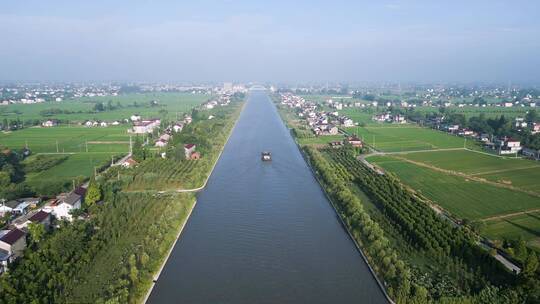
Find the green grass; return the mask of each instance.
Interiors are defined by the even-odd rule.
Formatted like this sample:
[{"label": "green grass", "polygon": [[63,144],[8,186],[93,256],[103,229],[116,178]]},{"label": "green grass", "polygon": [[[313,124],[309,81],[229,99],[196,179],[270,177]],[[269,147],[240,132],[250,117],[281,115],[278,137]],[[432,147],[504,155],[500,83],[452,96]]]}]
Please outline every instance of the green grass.
[{"label": "green grass", "polygon": [[534,212],[536,213],[523,214],[507,218],[505,218],[488,221],[481,232],[491,239],[496,240],[510,239],[513,240],[521,238],[526,241],[528,245],[540,251],[540,212]]},{"label": "green grass", "polygon": [[94,166],[98,168],[111,162],[111,156],[119,154],[103,153],[80,153],[69,155],[67,159],[59,164],[43,171],[35,173],[28,173],[26,177],[27,184],[35,191],[40,194],[45,194],[52,195],[70,188],[73,180],[80,181],[81,179],[86,179],[93,175],[94,171]]},{"label": "green grass", "polygon": [[454,136],[435,130],[408,125],[384,125],[384,127],[358,127],[346,128],[349,133],[357,133],[368,144],[374,147],[378,150],[386,152],[415,151],[420,150],[442,149],[453,148],[459,148],[464,146],[464,138]]},{"label": "green grass", "polygon": [[422,167],[386,156],[368,157],[369,162],[374,162],[389,172],[396,174],[400,180],[453,214],[461,218],[467,218],[473,220],[487,217],[532,209],[540,207],[540,198],[516,191],[466,179],[467,178],[447,174],[427,168]]},{"label": "green grass", "polygon": [[[27,105],[21,104],[16,104],[3,107],[0,110],[0,121],[5,118],[14,120],[18,118],[22,120],[36,119],[41,121],[52,118],[57,119],[81,122],[87,120],[102,120],[109,121],[125,119],[136,113],[140,114],[143,118],[164,117],[158,112],[163,109],[167,111],[166,118],[171,119],[175,118],[177,112],[181,114],[204,102],[212,97],[212,95],[183,93],[144,93],[140,94],[128,94],[116,96],[94,97],[87,97],[59,102],[51,102]],[[115,107],[119,102],[123,107],[115,110],[96,113],[87,113],[93,110],[95,103],[102,102],[106,104],[110,100]],[[42,116],[40,112],[49,109],[56,109],[67,110],[77,112],[70,114],[57,114],[50,116]],[[149,102],[156,99],[160,105],[153,107],[149,106]],[[140,107],[133,107],[134,102],[138,103]]]},{"label": "green grass", "polygon": [[56,143],[58,140],[58,152],[86,152],[86,141],[124,142],[122,143],[109,143],[103,144],[95,143],[88,144],[89,152],[127,152],[129,149],[129,136],[127,132],[128,125],[118,126],[102,128],[100,127],[90,128],[79,126],[62,126],[47,128],[37,127],[24,129],[7,133],[0,133],[0,143],[5,146],[15,149],[23,148],[26,143],[33,153],[50,153],[57,152],[57,147]]},{"label": "green grass", "polygon": [[440,151],[416,153],[405,154],[400,156],[411,160],[428,164],[440,168],[448,170],[456,171],[493,181],[512,185],[527,190],[535,191],[540,193],[540,163],[524,159],[519,159],[508,157],[504,158],[465,150],[460,151]]},{"label": "green grass", "polygon": [[302,145],[322,145],[327,144],[334,141],[339,141],[344,139],[344,135],[327,135],[325,136],[321,136],[306,138],[299,138],[297,139],[299,144]]}]

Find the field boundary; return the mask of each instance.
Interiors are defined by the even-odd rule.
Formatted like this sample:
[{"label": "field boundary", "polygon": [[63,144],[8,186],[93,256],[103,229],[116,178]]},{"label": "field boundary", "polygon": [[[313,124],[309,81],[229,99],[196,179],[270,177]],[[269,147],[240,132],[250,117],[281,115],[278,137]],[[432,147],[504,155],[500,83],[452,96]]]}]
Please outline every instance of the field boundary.
[{"label": "field boundary", "polygon": [[537,209],[532,209],[523,211],[506,214],[498,215],[485,218],[479,220],[482,221],[486,222],[488,221],[504,219],[514,217],[516,216],[528,214],[540,212],[540,208],[535,208]]},{"label": "field boundary", "polygon": [[533,166],[527,167],[523,167],[508,169],[495,170],[482,172],[470,174],[472,176],[476,176],[490,174],[494,174],[499,173],[516,171],[525,170],[529,169],[540,168],[540,165],[535,165]]}]

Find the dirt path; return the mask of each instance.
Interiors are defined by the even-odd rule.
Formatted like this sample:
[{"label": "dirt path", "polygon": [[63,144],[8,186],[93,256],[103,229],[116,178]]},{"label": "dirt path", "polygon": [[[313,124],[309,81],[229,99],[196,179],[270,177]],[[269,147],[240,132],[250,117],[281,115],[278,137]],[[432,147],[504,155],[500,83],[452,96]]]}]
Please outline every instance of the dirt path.
[{"label": "dirt path", "polygon": [[129,141],[89,141],[86,143],[91,144],[129,144]]},{"label": "dirt path", "polygon": [[481,178],[470,175],[460,172],[444,169],[431,165],[421,162],[415,161],[394,155],[391,155],[390,157],[414,164],[418,166],[431,169],[436,171],[445,173],[451,175],[458,176],[478,182],[490,185],[497,187],[516,191],[528,194],[532,196],[539,197],[540,199],[540,194],[536,192],[526,190],[510,185],[491,181]]},{"label": "dirt path", "polygon": [[506,218],[512,217],[525,214],[540,212],[540,208],[535,209],[529,210],[524,211],[506,214],[495,216],[490,217],[481,219],[481,221],[488,221]]},{"label": "dirt path", "polygon": [[475,176],[489,174],[499,173],[513,171],[523,170],[535,168],[539,168],[540,166],[540,165],[534,165],[536,166],[523,167],[507,169],[494,170],[490,171],[482,172],[471,174],[469,175],[471,176]]}]

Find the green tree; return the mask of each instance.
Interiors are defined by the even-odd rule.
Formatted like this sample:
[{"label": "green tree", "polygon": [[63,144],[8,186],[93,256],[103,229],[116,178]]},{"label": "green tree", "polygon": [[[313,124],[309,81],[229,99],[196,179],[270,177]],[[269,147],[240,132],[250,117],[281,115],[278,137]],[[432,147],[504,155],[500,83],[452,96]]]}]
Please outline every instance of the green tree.
[{"label": "green tree", "polygon": [[530,109],[532,110],[529,110],[526,116],[526,121],[529,122],[535,122],[539,120],[538,114],[535,109]]},{"label": "green tree", "polygon": [[531,251],[525,260],[523,264],[523,269],[522,271],[524,276],[533,276],[538,268],[539,264],[539,262],[535,252]]},{"label": "green tree", "polygon": [[88,206],[90,206],[94,204],[101,199],[102,195],[100,187],[98,183],[94,180],[90,182],[86,196],[85,201]]},{"label": "green tree", "polygon": [[39,243],[44,237],[46,233],[45,226],[39,223],[31,223],[28,225],[28,229],[32,242]]}]

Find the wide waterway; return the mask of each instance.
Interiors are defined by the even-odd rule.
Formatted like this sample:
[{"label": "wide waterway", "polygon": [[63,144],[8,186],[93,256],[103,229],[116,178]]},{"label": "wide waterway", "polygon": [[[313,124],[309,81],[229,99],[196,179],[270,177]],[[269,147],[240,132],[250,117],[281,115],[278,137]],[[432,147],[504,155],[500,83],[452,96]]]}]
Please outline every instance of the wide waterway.
[{"label": "wide waterway", "polygon": [[[198,195],[197,204],[148,299],[148,303],[385,303],[385,298],[368,268],[319,186],[265,91],[252,91],[236,126],[204,190]],[[272,162],[261,162],[261,151],[272,151]]]}]

